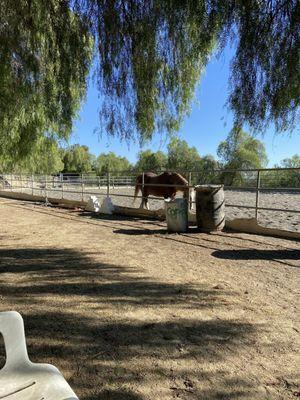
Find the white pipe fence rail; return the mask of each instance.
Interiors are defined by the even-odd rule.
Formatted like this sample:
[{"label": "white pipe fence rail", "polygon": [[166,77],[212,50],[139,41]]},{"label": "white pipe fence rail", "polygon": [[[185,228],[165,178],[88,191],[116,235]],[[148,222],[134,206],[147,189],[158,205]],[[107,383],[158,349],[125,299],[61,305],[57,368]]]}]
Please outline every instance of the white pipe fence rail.
[{"label": "white pipe fence rail", "polygon": [[[0,190],[15,192],[25,192],[33,195],[37,193],[47,201],[47,197],[55,197],[55,195],[62,199],[66,198],[70,195],[75,195],[83,201],[86,196],[93,195],[110,196],[124,198],[134,198],[134,194],[122,193],[116,193],[114,189],[133,188],[135,184],[137,173],[128,172],[128,176],[124,172],[108,172],[104,175],[99,176],[87,174],[68,174],[50,175],[10,174],[4,173],[0,174]],[[260,195],[264,192],[276,192],[280,193],[285,192],[299,194],[299,201],[300,199],[300,168],[269,168],[267,169],[216,170],[198,171],[184,171],[181,173],[188,177],[188,189],[193,189],[196,184],[201,184],[206,183],[205,178],[223,174],[223,180],[226,184],[226,176],[233,176],[229,174],[241,174],[240,182],[244,180],[242,174],[244,174],[246,185],[224,185],[224,190],[237,191],[249,191],[255,193],[255,205],[245,205],[230,203],[226,203],[226,207],[231,207],[254,210],[256,220],[260,211],[284,212],[296,214],[300,213],[300,200],[299,203],[299,209],[285,207],[287,208],[268,207],[260,205]],[[292,187],[275,187],[266,185],[267,181],[263,175],[272,173],[276,174],[291,173],[295,173],[296,186]],[[142,182],[139,186],[143,188],[146,186],[154,186],[144,182],[144,174],[142,171]],[[178,185],[153,185],[170,187],[174,186],[179,187]],[[159,198],[152,196],[147,197],[152,200],[156,200]],[[190,206],[196,202],[189,198]],[[143,196],[137,195],[137,199],[143,199]],[[214,183],[222,183],[214,178]]]}]

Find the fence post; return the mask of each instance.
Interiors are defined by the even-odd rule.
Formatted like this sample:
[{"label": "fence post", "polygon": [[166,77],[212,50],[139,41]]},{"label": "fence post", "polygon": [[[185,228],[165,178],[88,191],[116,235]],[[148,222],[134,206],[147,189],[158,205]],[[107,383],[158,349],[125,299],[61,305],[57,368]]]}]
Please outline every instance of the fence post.
[{"label": "fence post", "polygon": [[[188,192],[188,200],[189,210],[191,210],[193,205],[192,202],[191,195],[191,191],[189,186]],[[192,172],[189,172],[188,183],[188,185],[191,186],[192,182]]]},{"label": "fence post", "polygon": [[20,188],[22,194],[23,191],[23,182],[22,175],[20,172],[20,179],[21,187]]},{"label": "fence post", "polygon": [[256,198],[255,213],[255,217],[257,221],[258,218],[258,214],[259,198],[260,181],[260,170],[258,170],[257,173],[256,191]]},{"label": "fence post", "polygon": [[11,185],[11,192],[13,189],[13,181],[12,172],[10,177]]},{"label": "fence post", "polygon": [[142,208],[144,205],[144,171],[142,174]]},{"label": "fence post", "polygon": [[64,184],[63,175],[61,175],[61,189],[62,187],[61,195],[62,200],[64,197]]},{"label": "fence post", "polygon": [[83,174],[81,174],[81,199],[82,203],[84,199],[84,189],[83,178]]},{"label": "fence post", "polygon": [[102,188],[101,187],[100,180],[100,176],[98,176],[98,189]]},{"label": "fence post", "polygon": [[45,176],[45,200],[47,204],[47,199],[48,195],[47,190],[47,173]]},{"label": "fence post", "polygon": [[110,193],[110,173],[108,169],[107,174],[107,197],[109,197]]},{"label": "fence post", "polygon": [[31,181],[32,193],[32,197],[34,194],[34,175],[31,175]]}]

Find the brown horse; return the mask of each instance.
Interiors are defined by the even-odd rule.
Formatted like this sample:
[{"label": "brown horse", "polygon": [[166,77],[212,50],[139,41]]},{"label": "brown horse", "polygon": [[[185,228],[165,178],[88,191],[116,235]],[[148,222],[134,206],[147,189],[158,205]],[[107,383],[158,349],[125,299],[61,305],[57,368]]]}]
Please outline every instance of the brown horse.
[{"label": "brown horse", "polygon": [[[177,173],[173,172],[163,172],[162,174],[158,175],[152,172],[145,172],[144,175],[144,187],[143,184],[143,174],[139,175],[136,180],[136,184],[135,188],[134,199],[135,200],[137,196],[139,191],[141,191],[143,198],[140,207],[149,209],[148,198],[149,195],[160,197],[169,198],[173,199],[178,191],[183,192],[185,198],[188,198],[189,190],[188,185],[188,181],[184,177]],[[162,185],[174,185],[172,186],[160,186]]]}]

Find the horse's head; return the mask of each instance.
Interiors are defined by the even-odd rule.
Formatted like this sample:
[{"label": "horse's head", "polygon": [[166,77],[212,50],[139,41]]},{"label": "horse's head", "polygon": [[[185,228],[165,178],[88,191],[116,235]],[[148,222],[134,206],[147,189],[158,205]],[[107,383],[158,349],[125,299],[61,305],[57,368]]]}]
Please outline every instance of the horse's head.
[{"label": "horse's head", "polygon": [[183,192],[185,198],[188,198],[189,190],[188,185],[189,187],[189,184],[187,180],[181,175],[178,173],[173,173],[171,178],[172,184],[173,184],[179,187],[175,188],[179,191]]},{"label": "horse's head", "polygon": [[171,175],[171,179],[173,182],[173,183],[177,185],[188,186],[188,182],[183,176],[178,173],[172,173]]}]

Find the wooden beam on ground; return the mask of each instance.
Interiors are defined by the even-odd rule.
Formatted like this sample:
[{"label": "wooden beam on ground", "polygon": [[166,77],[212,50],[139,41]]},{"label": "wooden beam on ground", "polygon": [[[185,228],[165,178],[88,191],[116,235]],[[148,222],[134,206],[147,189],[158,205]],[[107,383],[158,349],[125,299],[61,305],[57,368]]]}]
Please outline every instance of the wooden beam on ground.
[{"label": "wooden beam on ground", "polygon": [[235,219],[230,221],[226,221],[225,228],[231,230],[246,233],[250,233],[267,236],[286,238],[296,239],[300,240],[300,233],[298,232],[289,231],[273,228],[264,227],[258,224],[255,218]]},{"label": "wooden beam on ground", "polygon": [[[0,197],[16,199],[17,200],[34,201],[38,202],[45,203],[45,196],[34,195],[25,193],[12,192],[6,191],[0,191]],[[80,207],[85,208],[87,202],[83,201],[79,201],[66,199],[47,197],[48,202],[55,205],[62,206],[66,206],[69,208],[73,208]]]},{"label": "wooden beam on ground", "polygon": [[157,219],[161,220],[165,220],[165,212],[163,209],[155,210],[148,210],[140,208],[132,208],[128,207],[118,206],[114,205],[114,211],[113,213],[117,215],[123,215],[136,217],[145,218]]}]

